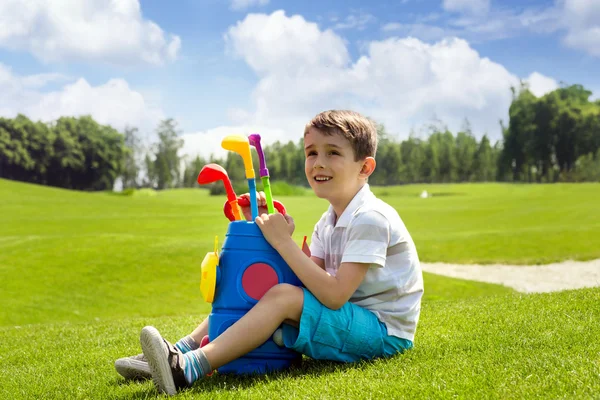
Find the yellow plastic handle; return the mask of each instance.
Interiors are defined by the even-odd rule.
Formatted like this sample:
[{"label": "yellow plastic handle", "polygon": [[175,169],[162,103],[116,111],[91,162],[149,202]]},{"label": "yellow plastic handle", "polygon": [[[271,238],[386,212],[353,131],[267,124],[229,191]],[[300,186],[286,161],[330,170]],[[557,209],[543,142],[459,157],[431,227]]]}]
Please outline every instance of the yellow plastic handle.
[{"label": "yellow plastic handle", "polygon": [[255,178],[249,141],[247,137],[242,135],[228,135],[223,139],[221,144],[224,149],[238,153],[242,157],[244,165],[246,178],[249,179]]},{"label": "yellow plastic handle", "polygon": [[216,288],[217,275],[217,271],[219,260],[219,256],[217,251],[218,247],[218,236],[215,239],[215,246],[214,251],[206,254],[201,264],[201,273],[200,290],[203,297],[206,302],[211,303],[213,302]]},{"label": "yellow plastic handle", "polygon": [[207,253],[202,263],[201,269],[201,273],[200,290],[202,294],[204,300],[209,303],[213,302],[215,293],[217,272],[218,259],[213,252]]}]

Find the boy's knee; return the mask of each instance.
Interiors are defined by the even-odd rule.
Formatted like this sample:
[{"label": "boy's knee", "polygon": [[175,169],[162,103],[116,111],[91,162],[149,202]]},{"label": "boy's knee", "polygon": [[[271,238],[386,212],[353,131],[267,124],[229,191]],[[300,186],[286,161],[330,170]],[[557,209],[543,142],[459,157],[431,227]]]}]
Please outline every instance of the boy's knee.
[{"label": "boy's knee", "polygon": [[282,284],[277,284],[272,287],[265,293],[264,297],[274,297],[278,298],[285,297],[293,297],[302,296],[302,289],[296,286],[290,284],[284,283],[280,283]]},{"label": "boy's knee", "polygon": [[297,306],[302,307],[304,294],[302,289],[296,286],[290,284],[282,283],[283,284],[278,284],[270,288],[265,294],[261,300],[266,301],[274,301],[283,306],[287,305],[291,307]]}]

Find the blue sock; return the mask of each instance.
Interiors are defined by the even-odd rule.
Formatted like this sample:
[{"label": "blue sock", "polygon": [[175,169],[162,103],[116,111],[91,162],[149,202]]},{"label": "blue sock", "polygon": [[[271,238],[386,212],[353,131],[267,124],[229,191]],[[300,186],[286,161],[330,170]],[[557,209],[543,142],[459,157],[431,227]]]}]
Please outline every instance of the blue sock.
[{"label": "blue sock", "polygon": [[184,354],[185,361],[184,372],[186,380],[189,384],[191,384],[200,378],[213,371],[203,351],[199,347],[198,349],[188,352]]},{"label": "blue sock", "polygon": [[198,348],[199,348],[199,344],[195,342],[193,338],[189,335],[185,337],[176,342],[175,345],[178,349],[184,353],[194,350]]}]

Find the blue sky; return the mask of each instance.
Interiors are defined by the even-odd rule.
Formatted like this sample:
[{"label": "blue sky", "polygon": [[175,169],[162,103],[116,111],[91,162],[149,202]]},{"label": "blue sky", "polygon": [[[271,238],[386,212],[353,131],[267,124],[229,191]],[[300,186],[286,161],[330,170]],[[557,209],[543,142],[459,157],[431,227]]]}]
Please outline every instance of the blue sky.
[{"label": "blue sky", "polygon": [[223,134],[261,132],[267,141],[299,139],[304,123],[320,110],[332,108],[354,108],[385,124],[389,132],[402,139],[436,119],[456,131],[467,117],[475,134],[500,138],[498,119],[506,120],[510,97],[509,87],[525,79],[537,96],[556,88],[559,82],[584,84],[597,98],[600,93],[600,0],[399,0],[391,1],[175,0],[66,0],[44,1],[3,0],[0,4],[0,116],[11,117],[21,112],[33,119],[49,121],[63,115],[91,114],[100,122],[118,127],[137,126],[149,140],[159,119],[175,117],[185,140],[185,154],[217,152]]}]

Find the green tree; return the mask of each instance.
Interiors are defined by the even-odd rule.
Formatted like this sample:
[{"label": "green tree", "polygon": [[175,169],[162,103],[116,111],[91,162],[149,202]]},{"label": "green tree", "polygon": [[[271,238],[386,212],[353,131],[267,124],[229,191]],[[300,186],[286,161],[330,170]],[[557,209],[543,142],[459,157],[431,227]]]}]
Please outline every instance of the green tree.
[{"label": "green tree", "polygon": [[446,130],[441,136],[440,145],[440,174],[441,182],[447,183],[456,182],[457,180],[457,172],[458,170],[455,149],[456,148],[454,135],[450,131]]},{"label": "green tree", "polygon": [[441,133],[437,132],[431,134],[425,144],[423,161],[421,161],[422,169],[422,175],[427,183],[433,183],[441,181],[441,177],[442,173],[441,168],[442,168],[441,161]]},{"label": "green tree", "polygon": [[385,185],[396,185],[404,182],[403,178],[404,166],[402,162],[402,155],[399,143],[390,143],[387,147],[385,157],[386,155],[386,163],[384,167],[386,174]]},{"label": "green tree", "polygon": [[469,122],[465,120],[465,127],[458,133],[455,141],[456,145],[455,157],[456,163],[456,172],[458,181],[463,182],[471,181],[474,177],[476,173],[474,164],[475,160],[475,155],[478,149],[478,145],[477,141],[473,135]]},{"label": "green tree", "polygon": [[175,187],[179,185],[181,179],[180,174],[180,160],[179,151],[183,145],[183,140],[179,137],[179,133],[176,121],[170,118],[160,122],[156,131],[159,140],[154,155],[153,167],[156,180],[156,187],[160,190]]},{"label": "green tree", "polygon": [[502,170],[511,170],[513,181],[531,180],[530,170],[531,172],[532,157],[529,151],[532,147],[531,143],[536,129],[534,121],[535,116],[533,106],[536,101],[536,97],[522,84],[519,92],[516,88],[511,88],[513,95],[513,100],[509,108],[509,125],[504,140],[503,152],[501,158]]},{"label": "green tree", "polygon": [[576,172],[576,176],[575,180],[579,181],[594,182],[600,182],[600,149],[598,149],[595,155],[593,153],[589,153],[585,155],[580,156],[576,162],[575,166]]},{"label": "green tree", "polygon": [[245,168],[243,160],[241,156],[236,153],[228,152],[226,158],[225,164],[223,165],[228,173],[229,177],[232,182],[245,182],[246,180]]},{"label": "green tree", "polygon": [[294,148],[290,150],[294,153],[293,154],[289,161],[291,169],[293,172],[293,178],[291,183],[297,185],[308,185],[306,178],[305,171],[305,159],[303,143],[303,138],[296,144],[294,144]]},{"label": "green tree", "polygon": [[190,163],[186,163],[186,167],[184,173],[183,182],[183,186],[189,188],[194,187],[198,187],[197,178],[199,173],[206,164],[208,164],[203,157],[197,155]]},{"label": "green tree", "polygon": [[157,184],[157,175],[154,161],[148,153],[144,156],[144,161],[143,163],[145,175],[142,181],[142,187],[149,188],[155,188]]},{"label": "green tree", "polygon": [[0,118],[0,176],[10,179],[26,181],[28,176],[35,167],[35,161],[31,156],[28,150],[29,138],[29,134],[26,126],[29,121],[26,117],[19,115],[16,120]]},{"label": "green tree", "polygon": [[422,141],[411,134],[408,139],[402,142],[400,146],[402,160],[405,160],[405,175],[408,183],[420,183],[424,182],[425,158],[425,146]]},{"label": "green tree", "polygon": [[473,173],[476,181],[483,182],[493,181],[496,176],[496,161],[494,155],[494,153],[487,135],[484,135],[481,140],[474,156],[473,167]]},{"label": "green tree", "polygon": [[123,152],[123,171],[122,175],[123,185],[124,188],[135,188],[139,186],[138,179],[140,171],[140,167],[138,159],[140,155],[141,147],[141,141],[138,135],[138,129],[134,127],[126,127],[124,133],[124,140],[125,148]]},{"label": "green tree", "polygon": [[55,140],[53,144],[53,152],[55,156],[51,161],[48,173],[48,185],[74,189],[77,175],[84,169],[85,163],[85,155],[81,144],[78,139],[75,119],[70,117],[62,117],[50,126],[55,135]]},{"label": "green tree", "polygon": [[73,188],[83,190],[111,190],[117,177],[122,173],[123,164],[124,142],[124,138],[122,134],[110,126],[98,124],[91,116],[83,116],[74,120],[74,127],[84,155],[84,164],[82,169],[78,171],[74,177]]}]

